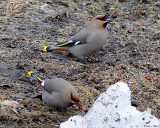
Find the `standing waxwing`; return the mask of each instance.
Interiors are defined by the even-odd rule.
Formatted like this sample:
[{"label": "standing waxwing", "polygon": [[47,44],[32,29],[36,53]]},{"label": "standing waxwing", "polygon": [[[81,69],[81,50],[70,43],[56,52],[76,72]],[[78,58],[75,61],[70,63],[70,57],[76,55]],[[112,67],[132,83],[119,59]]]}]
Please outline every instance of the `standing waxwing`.
[{"label": "standing waxwing", "polygon": [[80,104],[80,100],[79,95],[76,90],[74,86],[67,81],[61,78],[53,77],[50,79],[45,79],[39,75],[35,73],[32,71],[31,71],[27,73],[35,79],[38,79],[41,83],[41,85],[44,89],[42,93],[42,97],[43,101],[47,103],[53,107],[62,108],[66,108],[72,106],[74,104],[75,104],[80,108],[78,109],[82,109],[82,105]]},{"label": "standing waxwing", "polygon": [[107,19],[109,15],[108,13],[105,15],[99,15],[92,19],[88,26],[69,39],[69,40],[59,45],[53,46],[44,46],[43,52],[44,51],[59,50],[64,51],[68,51],[72,54],[78,58],[83,60],[83,57],[88,55],[91,53],[95,52],[103,47],[106,42],[107,42],[108,38],[108,32],[106,27],[109,22],[112,22],[108,20]]}]

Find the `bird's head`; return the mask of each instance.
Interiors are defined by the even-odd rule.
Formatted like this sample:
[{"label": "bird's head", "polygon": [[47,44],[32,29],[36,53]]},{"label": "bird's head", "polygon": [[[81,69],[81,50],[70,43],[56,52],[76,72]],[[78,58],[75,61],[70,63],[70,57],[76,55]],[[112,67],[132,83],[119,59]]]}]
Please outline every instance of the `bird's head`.
[{"label": "bird's head", "polygon": [[73,98],[72,94],[71,96],[71,100],[70,101],[73,106],[74,104],[78,106],[79,109],[82,109],[82,105],[80,103],[79,97],[75,97]]},{"label": "bird's head", "polygon": [[93,23],[100,24],[104,29],[106,27],[108,23],[113,22],[110,20],[108,20],[108,17],[111,15],[107,13],[108,14],[103,15],[99,15],[94,18]]}]

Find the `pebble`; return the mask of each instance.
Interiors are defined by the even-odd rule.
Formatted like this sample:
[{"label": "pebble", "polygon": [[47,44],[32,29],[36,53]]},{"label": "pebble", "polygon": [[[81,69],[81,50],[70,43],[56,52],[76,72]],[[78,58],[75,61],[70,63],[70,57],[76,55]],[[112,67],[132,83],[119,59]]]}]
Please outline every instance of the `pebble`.
[{"label": "pebble", "polygon": [[133,31],[134,30],[130,29],[129,28],[128,33],[132,33]]},{"label": "pebble", "polygon": [[158,3],[154,4],[158,7],[160,7],[160,2],[156,2]]},{"label": "pebble", "polygon": [[131,106],[137,107],[138,106],[138,102],[136,100],[132,100],[131,102]]},{"label": "pebble", "polygon": [[18,63],[16,66],[16,69],[19,69],[24,70],[24,66],[22,64]]},{"label": "pebble", "polygon": [[122,64],[120,64],[120,68],[122,69],[126,69],[126,65]]},{"label": "pebble", "polygon": [[125,29],[126,27],[126,25],[121,25],[121,28]]},{"label": "pebble", "polygon": [[119,0],[119,2],[124,2],[124,0]]},{"label": "pebble", "polygon": [[155,86],[159,89],[160,89],[160,85]]},{"label": "pebble", "polygon": [[86,79],[89,81],[93,81],[95,79],[91,76],[90,76]]},{"label": "pebble", "polygon": [[42,68],[38,69],[38,71],[42,73],[46,73],[46,70]]},{"label": "pebble", "polygon": [[16,46],[12,44],[8,44],[7,47],[10,48],[16,48]]}]

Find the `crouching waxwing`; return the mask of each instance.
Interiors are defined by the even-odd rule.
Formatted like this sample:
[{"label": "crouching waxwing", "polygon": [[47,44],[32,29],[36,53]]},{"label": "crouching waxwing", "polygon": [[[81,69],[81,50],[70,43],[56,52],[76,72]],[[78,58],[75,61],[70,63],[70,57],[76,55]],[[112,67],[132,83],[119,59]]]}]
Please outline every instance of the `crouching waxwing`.
[{"label": "crouching waxwing", "polygon": [[80,105],[80,100],[79,95],[76,90],[74,86],[67,81],[61,78],[54,77],[51,79],[45,79],[32,71],[27,73],[34,78],[39,80],[41,83],[41,85],[44,89],[42,93],[42,97],[43,101],[47,103],[53,107],[62,108],[66,108],[72,106],[74,104],[78,105],[79,109],[82,109],[82,105]]},{"label": "crouching waxwing", "polygon": [[64,51],[68,51],[72,54],[78,58],[83,60],[83,57],[88,55],[91,53],[95,52],[103,47],[106,42],[107,42],[108,36],[108,32],[106,27],[109,22],[112,22],[108,20],[107,19],[109,15],[110,14],[105,14],[107,15],[99,15],[94,18],[91,21],[87,27],[83,29],[78,33],[72,37],[67,41],[59,45],[53,46],[44,46],[44,47],[43,51],[60,50]]}]

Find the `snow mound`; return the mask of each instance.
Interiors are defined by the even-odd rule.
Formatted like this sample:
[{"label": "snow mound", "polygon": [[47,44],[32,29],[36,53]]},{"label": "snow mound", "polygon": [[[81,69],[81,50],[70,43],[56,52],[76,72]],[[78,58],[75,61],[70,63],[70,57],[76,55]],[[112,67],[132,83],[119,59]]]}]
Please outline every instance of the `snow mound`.
[{"label": "snow mound", "polygon": [[137,110],[136,109],[135,107],[131,106],[131,97],[130,99],[131,92],[127,84],[126,84],[122,82],[119,82],[109,87],[108,90],[101,94],[86,114],[86,115],[82,117],[83,116],[77,115],[72,117],[68,119],[69,120],[60,124],[60,128],[147,128],[145,127],[154,128],[160,128],[160,121],[150,113],[150,111],[141,112]]}]

